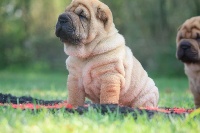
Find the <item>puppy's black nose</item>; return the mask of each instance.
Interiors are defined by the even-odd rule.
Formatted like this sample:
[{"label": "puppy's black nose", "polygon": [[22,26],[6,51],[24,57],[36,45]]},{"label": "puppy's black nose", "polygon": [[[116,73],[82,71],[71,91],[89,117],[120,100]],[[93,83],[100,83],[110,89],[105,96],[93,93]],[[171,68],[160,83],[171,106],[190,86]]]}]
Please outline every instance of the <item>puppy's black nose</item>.
[{"label": "puppy's black nose", "polygon": [[58,21],[61,25],[67,23],[69,20],[69,18],[66,13],[61,14],[58,18]]},{"label": "puppy's black nose", "polygon": [[187,41],[183,41],[180,45],[181,50],[182,49],[186,49],[184,50],[191,48],[191,43]]}]

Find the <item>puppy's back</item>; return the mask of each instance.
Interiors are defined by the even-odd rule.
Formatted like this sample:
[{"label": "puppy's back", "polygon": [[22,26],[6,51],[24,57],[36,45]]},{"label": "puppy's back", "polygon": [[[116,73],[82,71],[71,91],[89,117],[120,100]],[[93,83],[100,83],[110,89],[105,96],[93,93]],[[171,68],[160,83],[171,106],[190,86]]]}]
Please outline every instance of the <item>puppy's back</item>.
[{"label": "puppy's back", "polygon": [[128,69],[128,72],[126,72],[126,79],[125,79],[128,84],[126,82],[126,85],[124,93],[124,99],[123,97],[122,101],[133,101],[128,103],[133,107],[149,106],[153,107],[157,106],[159,96],[158,89],[155,85],[154,81],[150,78],[149,78],[147,73],[143,68],[140,62],[134,57],[128,47],[127,49],[127,51],[129,58],[125,61],[128,62],[126,66],[125,64],[125,68]]}]

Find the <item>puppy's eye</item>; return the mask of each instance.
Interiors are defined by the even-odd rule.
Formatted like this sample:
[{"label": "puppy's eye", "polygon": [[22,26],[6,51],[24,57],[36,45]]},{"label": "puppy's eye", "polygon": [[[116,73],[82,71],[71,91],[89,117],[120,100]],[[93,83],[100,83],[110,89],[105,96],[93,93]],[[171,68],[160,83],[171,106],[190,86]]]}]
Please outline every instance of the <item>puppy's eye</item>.
[{"label": "puppy's eye", "polygon": [[183,36],[179,36],[179,40],[183,39]]},{"label": "puppy's eye", "polygon": [[85,18],[86,20],[86,16],[83,10],[79,13],[79,17],[81,18]]}]

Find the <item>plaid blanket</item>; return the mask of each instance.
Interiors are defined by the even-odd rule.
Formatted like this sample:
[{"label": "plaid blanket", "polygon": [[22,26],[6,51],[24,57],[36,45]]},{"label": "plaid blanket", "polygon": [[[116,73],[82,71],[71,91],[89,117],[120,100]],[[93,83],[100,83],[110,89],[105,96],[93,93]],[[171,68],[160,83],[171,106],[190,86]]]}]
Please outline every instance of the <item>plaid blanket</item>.
[{"label": "plaid blanket", "polygon": [[120,106],[115,104],[94,104],[90,102],[86,102],[85,105],[74,109],[71,105],[67,104],[67,101],[57,100],[48,101],[34,98],[27,96],[17,97],[10,94],[4,94],[0,93],[0,106],[5,107],[11,107],[15,109],[19,109],[26,110],[24,109],[36,110],[45,109],[56,110],[65,108],[66,112],[83,114],[83,113],[88,111],[89,109],[90,108],[98,111],[102,113],[102,114],[109,113],[117,112],[123,115],[131,114],[132,115],[137,119],[137,115],[147,114],[148,117],[152,117],[156,114],[163,114],[169,116],[169,115],[184,116],[194,111],[194,109],[176,108],[177,107],[172,108],[162,107],[155,107],[157,108],[148,107],[132,108],[124,106]]}]

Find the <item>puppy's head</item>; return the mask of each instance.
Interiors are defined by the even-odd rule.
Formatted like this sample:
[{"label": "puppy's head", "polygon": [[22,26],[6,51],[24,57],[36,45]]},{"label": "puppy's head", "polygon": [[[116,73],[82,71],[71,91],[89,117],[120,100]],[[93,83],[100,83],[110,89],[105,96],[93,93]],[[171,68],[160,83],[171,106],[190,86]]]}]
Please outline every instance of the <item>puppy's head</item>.
[{"label": "puppy's head", "polygon": [[176,39],[177,49],[176,55],[178,59],[185,63],[189,64],[190,63],[200,63],[200,17],[193,17],[193,18],[186,20],[180,27],[178,31]]},{"label": "puppy's head", "polygon": [[106,36],[109,32],[111,26],[113,22],[112,14],[109,8],[104,4],[97,0],[73,0],[69,6],[66,9],[64,13],[60,14],[57,21],[55,33],[65,45],[69,45],[74,46],[90,44],[93,41],[98,39],[99,40]]}]

